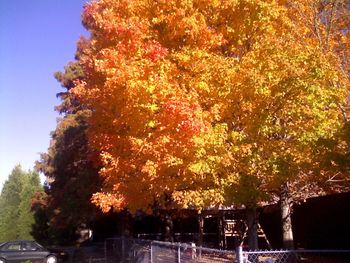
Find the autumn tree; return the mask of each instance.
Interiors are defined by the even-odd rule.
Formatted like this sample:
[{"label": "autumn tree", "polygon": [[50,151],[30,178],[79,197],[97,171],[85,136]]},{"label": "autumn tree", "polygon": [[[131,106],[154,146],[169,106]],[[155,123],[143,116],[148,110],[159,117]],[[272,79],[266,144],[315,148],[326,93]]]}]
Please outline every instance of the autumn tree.
[{"label": "autumn tree", "polygon": [[[298,2],[294,3],[293,9],[304,14],[300,20],[303,23],[307,24],[315,39],[324,52],[332,52],[337,58],[340,69],[348,80],[350,77],[350,66],[348,58],[350,54],[350,2],[347,0],[330,0],[326,1],[309,1],[305,5]],[[316,164],[317,173],[323,175],[320,179],[325,179],[329,186],[329,189],[334,187],[338,189],[342,188],[347,185],[338,184],[347,180],[348,174],[348,167],[345,160],[347,159],[347,149],[349,129],[349,101],[348,98],[345,104],[337,104],[342,112],[343,124],[340,128],[336,137],[329,140],[320,140],[319,145],[315,150],[315,155],[319,156],[319,160]]]},{"label": "autumn tree", "polygon": [[[314,0],[310,1],[296,1],[290,2],[289,13],[297,19],[293,20],[300,26],[305,26],[309,42],[319,49],[324,55],[334,57],[331,61],[333,67],[332,71],[337,71],[341,78],[334,77],[327,79],[328,83],[338,88],[341,84],[345,89],[349,89],[349,64],[346,58],[349,54],[349,1],[327,0],[325,1]],[[294,182],[284,189],[286,200],[291,200],[290,196],[295,200],[301,200],[309,197],[336,191],[338,192],[348,189],[348,172],[345,172],[346,166],[342,160],[347,157],[344,154],[340,159],[340,152],[344,153],[343,147],[346,140],[344,136],[347,132],[348,112],[348,100],[344,98],[342,101],[334,100],[332,105],[336,105],[341,113],[339,125],[333,131],[339,130],[332,136],[323,136],[319,137],[315,146],[311,152],[312,160],[307,168],[299,171],[300,179]],[[285,219],[290,222],[290,201],[285,204]],[[284,225],[284,234],[286,238],[292,238],[291,226]]]},{"label": "autumn tree", "polygon": [[[93,202],[105,211],[127,207],[132,211],[149,209],[153,206],[203,209],[222,205],[243,204],[253,211],[259,203],[281,197],[282,210],[288,214],[290,195],[302,186],[306,189],[313,178],[314,149],[320,140],[333,138],[342,124],[342,108],[346,101],[348,81],[336,48],[324,48],[310,26],[303,19],[308,16],[306,2],[248,0],[204,1],[200,0],[154,1],[141,0],[127,1],[100,0],[86,4],[82,22],[91,34],[89,41],[84,43],[83,51],[77,62],[84,72],[84,79],[76,79],[71,93],[85,107],[91,109],[88,130],[89,144],[99,152],[102,165],[100,174],[104,181],[103,188],[93,196]],[[291,246],[291,236],[286,236],[286,246]],[[321,16],[317,25],[321,28],[324,21]],[[253,239],[251,248],[257,246]]]}]

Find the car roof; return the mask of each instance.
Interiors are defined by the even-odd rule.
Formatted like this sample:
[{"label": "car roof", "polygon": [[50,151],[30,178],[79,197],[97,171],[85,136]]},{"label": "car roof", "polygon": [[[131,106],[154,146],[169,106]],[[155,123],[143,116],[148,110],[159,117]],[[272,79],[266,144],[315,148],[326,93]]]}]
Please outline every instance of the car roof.
[{"label": "car roof", "polygon": [[39,243],[34,240],[12,240],[8,241],[0,243],[0,246],[2,246],[9,243],[20,242],[28,242],[35,243],[41,246]]},{"label": "car roof", "polygon": [[4,242],[4,243],[13,242],[37,242],[34,240],[12,240],[8,241]]},{"label": "car roof", "polygon": [[6,243],[19,242],[32,242],[39,243],[37,241],[33,240],[11,240],[4,242],[0,243],[1,245]]}]

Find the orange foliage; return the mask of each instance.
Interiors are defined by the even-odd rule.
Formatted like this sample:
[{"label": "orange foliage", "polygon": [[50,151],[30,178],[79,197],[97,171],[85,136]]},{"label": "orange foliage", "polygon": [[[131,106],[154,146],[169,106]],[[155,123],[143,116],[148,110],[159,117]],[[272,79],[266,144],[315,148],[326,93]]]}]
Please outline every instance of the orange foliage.
[{"label": "orange foliage", "polygon": [[[322,21],[323,17],[318,17],[317,30],[304,21],[312,16],[309,1],[245,0],[178,0],[174,1],[120,0],[99,0],[87,4],[83,16],[83,23],[91,33],[89,44],[84,47],[79,62],[83,67],[86,74],[84,81],[77,82],[72,92],[93,112],[90,121],[89,137],[91,145],[102,152],[103,169],[99,172],[104,179],[104,189],[94,195],[93,201],[105,211],[127,207],[131,210],[142,209],[147,210],[151,205],[167,206],[172,205],[201,208],[236,203],[255,203],[268,198],[267,193],[278,189],[282,182],[300,181],[300,175],[312,162],[312,149],[320,138],[330,138],[341,125],[341,112],[338,107],[345,103],[349,77],[344,72],[341,56],[347,54],[344,48],[348,43],[347,34],[339,34],[339,29],[332,29],[333,34],[326,50],[320,43],[320,37],[327,33],[327,28]],[[318,36],[311,32],[322,32]]]}]

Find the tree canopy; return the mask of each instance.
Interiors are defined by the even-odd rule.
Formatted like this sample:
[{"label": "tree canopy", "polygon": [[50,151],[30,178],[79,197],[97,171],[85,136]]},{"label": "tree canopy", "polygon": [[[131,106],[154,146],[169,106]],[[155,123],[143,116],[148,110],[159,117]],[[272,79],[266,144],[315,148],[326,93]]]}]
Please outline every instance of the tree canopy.
[{"label": "tree canopy", "polygon": [[84,79],[76,79],[71,94],[85,107],[92,110],[88,120],[88,137],[91,147],[99,151],[102,164],[100,174],[104,182],[102,189],[93,195],[93,202],[103,210],[128,208],[133,211],[140,209],[146,210],[154,205],[205,208],[235,203],[248,205],[271,199],[285,184],[296,189],[322,176],[313,172],[314,153],[320,140],[332,140],[344,123],[344,112],[349,86],[347,59],[348,31],[343,30],[339,9],[332,9],[336,1],[318,1],[202,0],[153,1],[143,0],[124,1],[100,0],[86,4],[82,21],[91,34],[90,39],[81,39],[78,45],[80,55],[77,61],[84,73]]},{"label": "tree canopy", "polygon": [[21,166],[17,165],[12,171],[8,178],[5,182],[2,189],[0,197],[0,210],[1,214],[0,223],[0,241],[5,241],[19,239],[32,239],[32,226],[34,223],[34,217],[31,209],[32,201],[35,193],[44,191],[43,190],[38,173],[30,171],[26,172],[22,170]]}]

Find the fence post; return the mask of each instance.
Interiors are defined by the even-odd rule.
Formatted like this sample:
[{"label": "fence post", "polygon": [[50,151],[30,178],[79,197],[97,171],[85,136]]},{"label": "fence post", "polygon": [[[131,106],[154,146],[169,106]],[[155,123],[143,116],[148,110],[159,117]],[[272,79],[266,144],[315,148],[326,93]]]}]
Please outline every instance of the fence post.
[{"label": "fence post", "polygon": [[237,262],[240,263],[244,263],[243,249],[242,246],[238,246],[236,252],[237,258]]},{"label": "fence post", "polygon": [[150,253],[150,263],[153,263],[153,242],[151,242]]},{"label": "fence post", "polygon": [[181,246],[179,242],[178,247],[178,263],[181,263]]},{"label": "fence post", "polygon": [[105,262],[107,262],[107,239],[105,239],[104,244],[104,252]]},{"label": "fence post", "polygon": [[121,250],[122,254],[121,252],[122,260],[121,262],[125,262],[125,238],[123,237],[121,238],[122,244],[122,252]]}]

